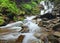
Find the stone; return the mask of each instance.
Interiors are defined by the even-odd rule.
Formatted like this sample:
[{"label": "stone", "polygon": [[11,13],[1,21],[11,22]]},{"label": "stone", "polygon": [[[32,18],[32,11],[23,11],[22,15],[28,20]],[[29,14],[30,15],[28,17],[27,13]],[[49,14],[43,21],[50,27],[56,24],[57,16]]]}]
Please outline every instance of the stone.
[{"label": "stone", "polygon": [[17,32],[15,30],[9,29],[4,29],[6,28],[2,29],[4,28],[0,28],[0,35],[3,34],[12,33],[13,32]]},{"label": "stone", "polygon": [[43,15],[40,15],[41,20],[42,19],[45,18],[49,20],[55,19],[56,17],[56,15],[52,15],[52,13],[47,13]]},{"label": "stone", "polygon": [[27,26],[22,26],[22,29],[20,31],[21,33],[25,33],[29,32],[29,30]]},{"label": "stone", "polygon": [[60,32],[55,32],[52,34],[60,37]]},{"label": "stone", "polygon": [[54,25],[52,29],[55,31],[59,31],[60,33],[60,23],[58,23]]},{"label": "stone", "polygon": [[25,36],[23,35],[21,35],[17,38],[16,43],[22,43]]},{"label": "stone", "polygon": [[15,43],[15,40],[0,40],[0,43]]},{"label": "stone", "polygon": [[42,21],[40,21],[38,25],[38,26],[42,27],[43,25]]},{"label": "stone", "polygon": [[34,33],[34,36],[39,39],[40,39],[41,33]]},{"label": "stone", "polygon": [[58,38],[60,38],[54,35],[50,35],[49,34],[48,39],[51,43],[59,43]]},{"label": "stone", "polygon": [[37,39],[30,39],[30,41],[29,39],[27,43],[39,43],[39,40]]}]

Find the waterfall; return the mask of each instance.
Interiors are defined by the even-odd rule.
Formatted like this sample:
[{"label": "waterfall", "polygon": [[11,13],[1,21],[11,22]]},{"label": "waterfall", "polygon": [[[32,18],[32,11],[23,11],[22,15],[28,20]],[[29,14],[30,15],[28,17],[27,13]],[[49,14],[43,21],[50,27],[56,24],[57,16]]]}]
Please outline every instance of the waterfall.
[{"label": "waterfall", "polygon": [[41,1],[40,4],[43,5],[44,9],[41,10],[40,15],[42,15],[49,12],[50,13],[51,13],[53,8],[54,8],[54,4],[49,1],[50,0],[44,0],[46,1]]}]

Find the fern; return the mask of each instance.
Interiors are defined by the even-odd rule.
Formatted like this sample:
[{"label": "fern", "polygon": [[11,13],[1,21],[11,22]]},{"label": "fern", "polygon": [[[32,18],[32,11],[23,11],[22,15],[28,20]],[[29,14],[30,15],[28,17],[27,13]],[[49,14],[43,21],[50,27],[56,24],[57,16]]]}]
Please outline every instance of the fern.
[{"label": "fern", "polygon": [[12,12],[18,14],[19,9],[17,7],[15,3],[16,2],[12,2],[9,0],[0,0],[0,4],[1,2],[0,7],[4,8],[2,7],[6,7]]}]

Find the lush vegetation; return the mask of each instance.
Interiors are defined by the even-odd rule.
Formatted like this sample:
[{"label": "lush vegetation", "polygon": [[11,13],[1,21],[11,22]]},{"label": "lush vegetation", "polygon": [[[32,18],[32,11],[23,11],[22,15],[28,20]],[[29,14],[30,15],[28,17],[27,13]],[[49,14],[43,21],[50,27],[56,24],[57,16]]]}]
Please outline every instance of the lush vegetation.
[{"label": "lush vegetation", "polygon": [[[18,2],[15,2],[18,1],[16,0],[16,1],[11,1],[11,0],[0,0],[0,12],[2,10],[2,8],[6,7],[5,8],[8,8],[8,10],[16,14],[25,14],[25,12],[28,13],[29,12],[33,14],[31,10],[33,9],[34,11],[37,11],[35,9],[39,1],[41,0],[39,0],[35,2],[34,0],[31,1],[27,3],[23,1],[22,3],[20,1],[18,5],[16,3],[18,3]],[[21,0],[18,0],[21,1]],[[18,6],[20,6],[18,7]],[[31,12],[30,11],[31,11]],[[35,13],[35,12],[34,12]]]},{"label": "lush vegetation", "polygon": [[[10,22],[11,21],[23,20],[25,18],[24,15],[35,15],[40,13],[40,8],[39,10],[38,3],[42,0],[29,0],[31,1],[27,0],[29,1],[25,0],[0,0],[0,15],[1,13],[0,18],[0,25],[7,21],[8,21],[6,24]],[[4,15],[4,16],[3,17],[3,15]],[[7,18],[8,18],[8,19],[7,20]]]}]

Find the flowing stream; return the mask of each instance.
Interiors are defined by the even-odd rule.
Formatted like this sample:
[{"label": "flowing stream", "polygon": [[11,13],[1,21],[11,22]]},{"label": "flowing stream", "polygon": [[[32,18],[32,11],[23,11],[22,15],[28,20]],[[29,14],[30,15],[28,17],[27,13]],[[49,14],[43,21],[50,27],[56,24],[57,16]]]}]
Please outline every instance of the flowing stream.
[{"label": "flowing stream", "polygon": [[[38,40],[34,35],[35,32],[41,29],[42,28],[38,26],[38,24],[32,22],[32,19],[36,16],[33,16],[29,17],[25,17],[27,18],[23,21],[18,21],[14,23],[8,24],[5,26],[0,27],[1,28],[6,29],[6,28],[10,29],[14,31],[14,30],[17,31],[12,33],[11,31],[11,33],[2,35],[0,33],[0,39],[7,40],[16,39],[21,35],[25,35],[24,39],[22,43],[32,43],[31,40],[38,41]],[[40,14],[42,15],[49,12],[51,13],[52,9],[54,8],[53,3],[52,5],[50,1],[41,1],[40,4],[42,4],[44,7],[44,9],[40,11],[42,12]],[[28,26],[29,32],[25,33],[17,32],[19,31],[23,28],[20,27],[23,25]],[[37,41],[36,43],[38,43]]]}]

